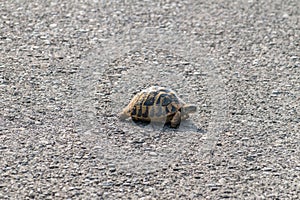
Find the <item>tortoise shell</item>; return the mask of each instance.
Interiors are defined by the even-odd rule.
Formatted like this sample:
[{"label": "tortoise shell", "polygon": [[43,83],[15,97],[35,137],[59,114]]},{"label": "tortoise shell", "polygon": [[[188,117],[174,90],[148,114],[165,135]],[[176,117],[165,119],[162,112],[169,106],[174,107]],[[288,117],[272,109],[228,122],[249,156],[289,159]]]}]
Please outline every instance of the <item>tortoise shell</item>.
[{"label": "tortoise shell", "polygon": [[196,106],[187,104],[179,98],[173,90],[163,87],[156,86],[152,86],[136,94],[130,102],[123,110],[119,115],[120,119],[124,120],[131,117],[133,121],[150,122],[157,122],[170,123],[171,127],[175,128],[179,126],[182,119],[186,119],[189,117],[188,114],[196,111]]}]

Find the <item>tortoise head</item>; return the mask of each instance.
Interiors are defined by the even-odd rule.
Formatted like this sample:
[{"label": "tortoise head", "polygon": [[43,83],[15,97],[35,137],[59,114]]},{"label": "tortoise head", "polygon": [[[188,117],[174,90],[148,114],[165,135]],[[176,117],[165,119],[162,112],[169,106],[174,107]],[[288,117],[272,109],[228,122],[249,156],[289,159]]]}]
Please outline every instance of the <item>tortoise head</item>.
[{"label": "tortoise head", "polygon": [[190,113],[195,113],[197,110],[197,106],[195,105],[190,104],[187,104],[183,105],[181,109],[181,113],[184,115],[186,115]]}]

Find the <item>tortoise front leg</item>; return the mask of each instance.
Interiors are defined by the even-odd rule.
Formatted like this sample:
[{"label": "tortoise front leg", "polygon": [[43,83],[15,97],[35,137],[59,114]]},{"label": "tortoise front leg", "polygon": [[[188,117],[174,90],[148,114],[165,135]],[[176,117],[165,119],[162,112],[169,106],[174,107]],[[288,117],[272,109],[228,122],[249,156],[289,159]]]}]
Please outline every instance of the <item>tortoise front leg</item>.
[{"label": "tortoise front leg", "polygon": [[181,113],[179,110],[178,113],[177,111],[171,120],[170,122],[171,124],[169,125],[173,128],[178,128],[181,122]]}]

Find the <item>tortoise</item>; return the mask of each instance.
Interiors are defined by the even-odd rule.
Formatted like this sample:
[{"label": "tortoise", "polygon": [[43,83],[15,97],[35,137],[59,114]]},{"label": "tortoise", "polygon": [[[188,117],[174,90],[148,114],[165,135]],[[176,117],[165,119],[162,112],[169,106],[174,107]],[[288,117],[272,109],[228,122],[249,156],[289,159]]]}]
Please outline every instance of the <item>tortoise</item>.
[{"label": "tortoise", "polygon": [[125,107],[121,113],[119,113],[119,119],[124,120],[131,117],[134,122],[158,122],[166,124],[169,124],[171,128],[178,128],[182,120],[189,118],[189,114],[196,112],[197,108],[195,105],[187,104],[177,96],[173,90],[163,87],[157,86],[153,86],[143,90],[134,96],[130,103]]}]

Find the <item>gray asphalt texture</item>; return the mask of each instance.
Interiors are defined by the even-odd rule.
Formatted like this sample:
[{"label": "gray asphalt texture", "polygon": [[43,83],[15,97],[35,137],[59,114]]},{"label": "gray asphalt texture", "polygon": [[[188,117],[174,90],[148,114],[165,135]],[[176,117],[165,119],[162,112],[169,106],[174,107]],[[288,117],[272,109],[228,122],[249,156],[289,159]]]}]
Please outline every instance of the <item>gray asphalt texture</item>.
[{"label": "gray asphalt texture", "polygon": [[[300,36],[300,1],[292,0],[258,1],[254,0],[188,1],[90,1],[0,1],[0,199],[246,199],[300,199]],[[176,130],[163,128],[156,124],[144,126],[129,121],[121,122],[115,117],[138,91],[155,84],[172,88],[186,101],[197,105],[200,109]]]}]

